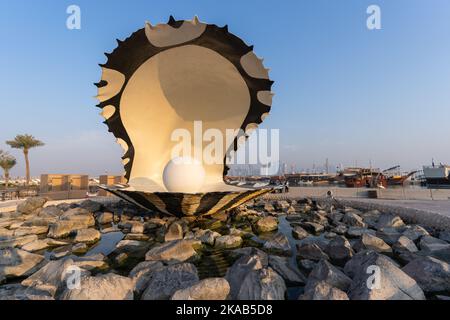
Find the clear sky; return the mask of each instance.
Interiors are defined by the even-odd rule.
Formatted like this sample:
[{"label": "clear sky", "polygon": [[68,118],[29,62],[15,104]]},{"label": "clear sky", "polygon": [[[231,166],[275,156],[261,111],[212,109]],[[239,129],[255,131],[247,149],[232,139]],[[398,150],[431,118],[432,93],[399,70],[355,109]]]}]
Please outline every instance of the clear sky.
[{"label": "clear sky", "polygon": [[[93,83],[99,80],[101,71],[97,64],[106,62],[103,53],[112,51],[116,45],[115,38],[123,39],[142,26],[146,20],[156,23],[166,22],[170,14],[179,19],[191,19],[196,13],[202,21],[219,25],[229,24],[229,31],[255,46],[255,51],[271,70],[275,94],[272,110],[262,128],[280,128],[282,161],[305,168],[324,163],[327,156],[331,165],[368,165],[370,159],[375,166],[384,168],[398,163],[407,169],[430,163],[433,156],[437,162],[450,162],[450,1],[446,0],[369,0],[303,0],[258,1],[254,0],[104,1],[42,1],[2,0],[0,12],[0,112],[0,149],[11,151],[20,160],[12,175],[23,175],[23,158],[18,151],[9,149],[4,142],[19,133],[29,133],[44,141],[47,145],[30,152],[32,175],[48,172],[75,172],[92,174],[121,173],[121,149],[103,124],[95,100],[96,89]],[[366,9],[372,3],[381,7],[382,30],[368,30],[366,26]],[[67,30],[66,25],[66,9],[71,3],[81,7],[81,30]]]}]

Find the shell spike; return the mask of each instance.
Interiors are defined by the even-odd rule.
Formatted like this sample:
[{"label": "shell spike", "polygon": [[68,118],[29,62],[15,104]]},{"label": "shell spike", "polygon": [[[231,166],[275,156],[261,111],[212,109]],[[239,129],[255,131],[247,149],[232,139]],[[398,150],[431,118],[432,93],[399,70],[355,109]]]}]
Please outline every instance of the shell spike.
[{"label": "shell spike", "polygon": [[176,20],[175,19],[171,14],[168,21],[169,26],[170,25],[172,25],[176,23]]},{"label": "shell spike", "polygon": [[191,23],[194,25],[196,25],[200,23],[199,19],[197,15],[196,14],[193,18]]},{"label": "shell spike", "polygon": [[155,28],[148,20],[147,22],[146,20],[145,25],[146,30],[147,28],[151,30],[153,30]]}]

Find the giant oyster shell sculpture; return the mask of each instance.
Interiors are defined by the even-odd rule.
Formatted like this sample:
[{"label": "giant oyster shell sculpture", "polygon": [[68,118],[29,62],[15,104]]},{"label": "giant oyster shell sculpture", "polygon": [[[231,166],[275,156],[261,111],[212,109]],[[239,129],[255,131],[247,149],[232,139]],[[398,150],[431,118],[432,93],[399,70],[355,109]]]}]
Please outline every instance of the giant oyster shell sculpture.
[{"label": "giant oyster shell sculpture", "polygon": [[[239,38],[228,32],[228,28],[200,22],[196,16],[193,20],[176,20],[171,16],[167,24],[160,24],[153,26],[149,23],[123,41],[118,40],[118,46],[112,53],[106,53],[107,62],[100,65],[102,69],[101,81],[97,83],[99,105],[106,124],[124,150],[123,161],[128,185],[100,186],[117,196],[144,208],[178,216],[207,215],[234,208],[271,190],[267,188],[259,189],[242,188],[225,184],[224,179],[228,169],[225,161],[263,120],[270,110],[272,97],[271,88],[273,83],[259,58],[253,52],[253,47],[247,45]],[[171,137],[174,130],[182,128],[194,133],[195,121],[201,121],[203,130],[212,129],[224,132],[228,129],[243,129],[236,133],[230,143],[223,143],[223,162],[211,164],[201,160],[190,166],[182,166],[169,173],[173,161],[171,151],[177,144]]]}]

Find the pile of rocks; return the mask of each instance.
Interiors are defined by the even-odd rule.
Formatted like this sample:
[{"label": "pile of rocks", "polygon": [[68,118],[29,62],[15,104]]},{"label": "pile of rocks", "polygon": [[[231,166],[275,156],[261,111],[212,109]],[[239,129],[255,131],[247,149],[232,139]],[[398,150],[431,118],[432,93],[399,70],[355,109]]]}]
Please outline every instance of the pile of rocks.
[{"label": "pile of rocks", "polygon": [[[0,214],[0,299],[149,299],[256,299],[346,300],[397,299],[449,299],[450,287],[450,232],[426,229],[418,225],[409,225],[396,215],[375,211],[363,212],[347,207],[318,203],[309,199],[282,201],[257,200],[225,214],[220,213],[207,218],[185,217],[181,219],[145,212],[121,201],[105,205],[89,200],[76,204],[46,205],[45,198],[29,198],[13,212]],[[218,252],[226,255],[229,264],[206,275],[199,269],[210,256]],[[291,294],[291,288],[299,289],[300,296]]]}]

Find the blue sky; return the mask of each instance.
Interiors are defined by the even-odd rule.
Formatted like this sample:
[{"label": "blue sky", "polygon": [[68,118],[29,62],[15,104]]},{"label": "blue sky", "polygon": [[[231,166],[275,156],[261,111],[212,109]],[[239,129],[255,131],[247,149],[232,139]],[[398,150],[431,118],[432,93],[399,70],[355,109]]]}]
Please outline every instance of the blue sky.
[{"label": "blue sky", "polygon": [[[97,64],[105,62],[104,52],[111,52],[116,46],[115,38],[123,39],[142,26],[146,20],[156,23],[166,22],[171,13],[178,19],[190,19],[196,14],[205,22],[229,26],[229,31],[255,46],[255,51],[271,70],[275,94],[272,110],[262,127],[280,129],[282,161],[305,168],[324,163],[328,156],[330,164],[368,165],[369,161],[381,168],[399,164],[406,169],[419,167],[430,162],[433,156],[437,162],[450,162],[450,18],[450,0],[398,0],[394,1],[366,0],[327,1],[323,0],[262,1],[246,0],[213,1],[209,0],[147,1],[8,1],[2,0],[0,14],[0,70],[1,102],[0,149],[8,150],[18,157],[19,163],[12,173],[18,175],[23,173],[23,161],[20,153],[7,147],[3,142],[19,133],[29,133],[46,142],[46,146],[31,151],[32,176],[45,172],[121,173],[121,150],[102,123],[93,98],[97,90],[92,83],[99,80],[100,70]],[[366,9],[372,3],[381,7],[382,30],[366,29]],[[81,7],[81,30],[67,30],[66,25],[66,9],[71,3]]]}]

